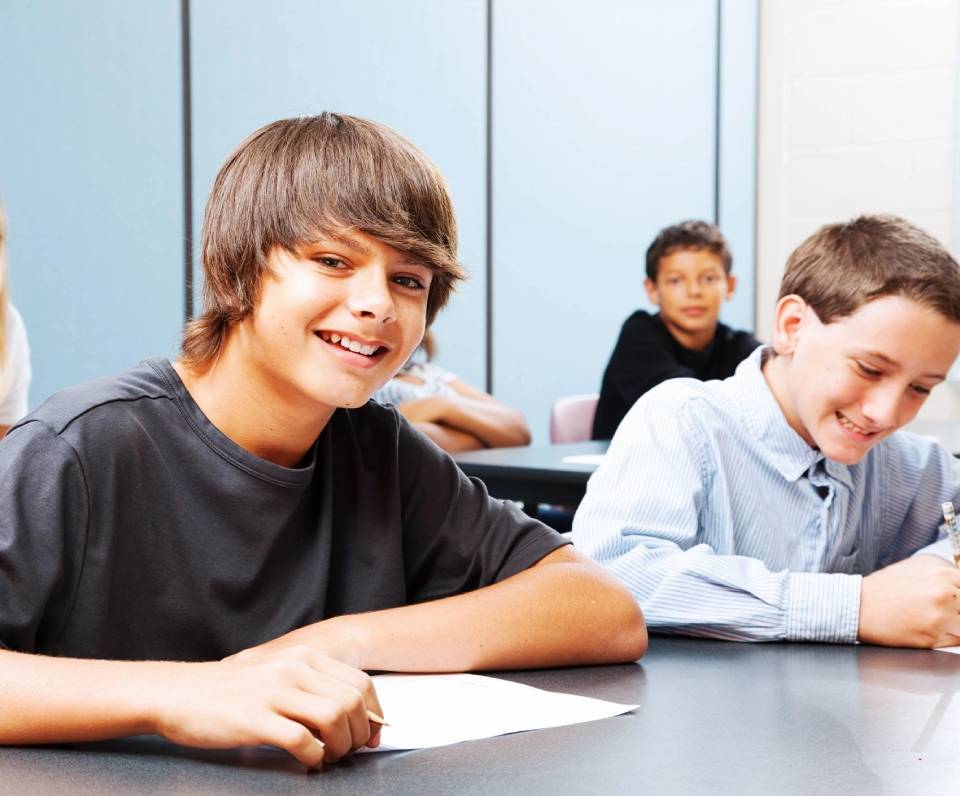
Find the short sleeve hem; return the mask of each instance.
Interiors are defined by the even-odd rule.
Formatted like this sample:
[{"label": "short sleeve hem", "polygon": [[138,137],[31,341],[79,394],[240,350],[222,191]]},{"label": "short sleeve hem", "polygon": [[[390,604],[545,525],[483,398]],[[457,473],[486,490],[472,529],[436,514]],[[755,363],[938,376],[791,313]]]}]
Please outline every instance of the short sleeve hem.
[{"label": "short sleeve hem", "polygon": [[571,544],[570,540],[561,536],[545,525],[542,530],[533,537],[524,540],[514,551],[497,576],[497,582],[503,580],[528,569],[556,550]]}]

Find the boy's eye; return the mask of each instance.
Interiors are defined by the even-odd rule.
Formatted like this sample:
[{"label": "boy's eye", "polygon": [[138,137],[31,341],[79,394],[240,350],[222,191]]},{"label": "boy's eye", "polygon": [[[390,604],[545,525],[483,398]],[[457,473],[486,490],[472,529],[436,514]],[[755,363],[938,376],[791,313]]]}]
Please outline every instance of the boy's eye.
[{"label": "boy's eye", "polygon": [[882,375],[880,371],[869,367],[862,362],[856,360],[856,365],[861,374],[869,378],[876,378]]},{"label": "boy's eye", "polygon": [[424,290],[424,283],[417,277],[405,275],[397,275],[393,277],[393,281],[401,286],[417,290]]},{"label": "boy's eye", "polygon": [[327,268],[338,270],[346,267],[344,261],[337,257],[329,255],[326,255],[315,258],[315,261]]},{"label": "boy's eye", "polygon": [[919,385],[911,385],[911,388],[916,394],[924,397],[930,395],[932,389]]},{"label": "boy's eye", "polygon": [[707,284],[712,284],[718,281],[718,276],[714,274],[708,274],[703,276],[703,282]]}]

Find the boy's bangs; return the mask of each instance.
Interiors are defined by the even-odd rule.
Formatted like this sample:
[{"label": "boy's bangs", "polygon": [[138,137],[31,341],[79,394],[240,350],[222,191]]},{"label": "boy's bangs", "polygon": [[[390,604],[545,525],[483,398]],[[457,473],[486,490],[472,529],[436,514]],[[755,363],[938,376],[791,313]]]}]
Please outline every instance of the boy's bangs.
[{"label": "boy's bangs", "polygon": [[443,179],[429,161],[398,135],[394,141],[381,128],[362,136],[346,131],[343,136],[332,136],[289,159],[290,173],[281,182],[285,187],[281,201],[275,204],[268,199],[264,208],[274,218],[264,226],[278,228],[278,241],[289,249],[320,236],[335,237],[344,231],[359,230],[376,238],[436,270],[457,272],[455,219]]}]

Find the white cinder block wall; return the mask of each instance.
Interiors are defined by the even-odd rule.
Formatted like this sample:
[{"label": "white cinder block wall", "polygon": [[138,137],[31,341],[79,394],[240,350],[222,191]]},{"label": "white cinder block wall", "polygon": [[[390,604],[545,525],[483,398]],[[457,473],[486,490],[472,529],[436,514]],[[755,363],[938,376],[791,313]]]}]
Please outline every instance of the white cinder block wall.
[{"label": "white cinder block wall", "polygon": [[938,237],[956,254],[960,241],[955,241],[958,164],[958,66],[960,62],[960,2],[953,0],[762,0],[759,87],[757,333],[768,337],[777,288],[787,256],[799,242],[822,224],[869,212],[891,212],[904,216]]},{"label": "white cinder block wall", "polygon": [[[955,255],[960,255],[960,171],[958,94],[960,90],[960,0],[765,0],[761,2],[759,70],[757,263],[757,335],[768,340],[776,296],[785,260],[796,245],[822,224],[869,212],[889,212],[904,216],[942,240]],[[960,383],[937,390],[922,414],[928,419],[947,416],[960,418]]]}]

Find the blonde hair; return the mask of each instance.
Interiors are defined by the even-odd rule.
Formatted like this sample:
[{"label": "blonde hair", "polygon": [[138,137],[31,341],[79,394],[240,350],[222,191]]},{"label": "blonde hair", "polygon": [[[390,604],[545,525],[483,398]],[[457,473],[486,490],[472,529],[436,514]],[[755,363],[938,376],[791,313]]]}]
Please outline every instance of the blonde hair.
[{"label": "blonde hair", "polygon": [[4,370],[7,358],[7,342],[6,338],[7,316],[7,306],[8,302],[7,294],[6,259],[6,219],[2,203],[0,203],[0,386],[2,386]]}]

